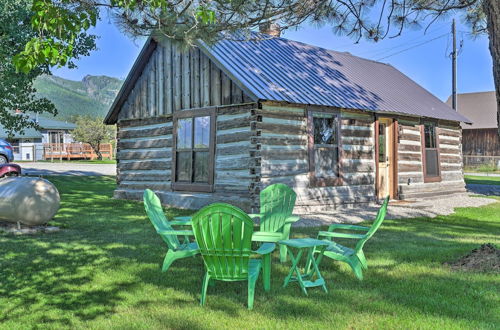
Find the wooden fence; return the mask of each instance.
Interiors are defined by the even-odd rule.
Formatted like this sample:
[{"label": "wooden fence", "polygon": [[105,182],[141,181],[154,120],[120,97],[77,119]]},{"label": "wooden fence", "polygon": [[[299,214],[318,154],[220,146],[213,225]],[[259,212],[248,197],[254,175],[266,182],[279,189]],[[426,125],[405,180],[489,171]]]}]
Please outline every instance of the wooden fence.
[{"label": "wooden fence", "polygon": [[[59,144],[49,143],[44,145],[43,154],[43,158],[46,160],[61,159],[59,160],[66,159],[68,160],[73,159],[88,159],[92,160],[97,159],[97,155],[89,144],[79,143],[65,143]],[[112,144],[108,143],[109,144],[101,144],[100,151],[103,157],[104,158],[113,159],[113,149]]]}]

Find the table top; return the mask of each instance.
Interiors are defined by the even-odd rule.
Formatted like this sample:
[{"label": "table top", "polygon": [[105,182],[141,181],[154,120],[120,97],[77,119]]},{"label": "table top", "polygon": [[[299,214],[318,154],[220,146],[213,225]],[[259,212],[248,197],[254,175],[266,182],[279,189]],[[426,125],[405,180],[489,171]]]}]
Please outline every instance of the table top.
[{"label": "table top", "polygon": [[300,238],[298,239],[294,239],[282,240],[278,241],[278,243],[284,245],[296,248],[303,248],[319,246],[327,246],[330,244],[324,240],[320,240],[311,238]]}]

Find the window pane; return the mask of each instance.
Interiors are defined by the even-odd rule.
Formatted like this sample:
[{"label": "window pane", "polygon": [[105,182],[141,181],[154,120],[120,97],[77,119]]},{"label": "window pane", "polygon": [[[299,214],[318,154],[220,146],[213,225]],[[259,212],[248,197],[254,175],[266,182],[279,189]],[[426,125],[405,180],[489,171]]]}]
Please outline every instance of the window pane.
[{"label": "window pane", "polygon": [[337,132],[337,123],[336,118],[330,117],[313,117],[314,143],[315,145],[320,144],[320,145],[329,144],[336,144]]},{"label": "window pane", "polygon": [[192,168],[191,164],[192,160],[191,157],[191,153],[190,151],[188,152],[177,152],[176,157],[176,175],[177,181],[191,182],[191,168]]},{"label": "window pane", "polygon": [[332,177],[337,177],[338,147],[322,147],[320,148],[315,148],[314,152],[315,164],[315,171],[316,177],[321,177],[325,178]]},{"label": "window pane", "polygon": [[434,125],[429,124],[425,124],[427,125],[424,125],[424,129],[425,147],[428,148],[436,148],[436,140],[435,129]]},{"label": "window pane", "polygon": [[427,150],[425,151],[426,159],[426,176],[439,176],[438,163],[437,150]]},{"label": "window pane", "polygon": [[386,124],[379,124],[379,162],[386,162]]},{"label": "window pane", "polygon": [[194,144],[194,148],[208,148],[209,146],[210,132],[210,118],[209,116],[205,116],[203,117],[196,117],[195,120],[195,134],[194,138],[195,140]]},{"label": "window pane", "polygon": [[186,119],[179,119],[177,125],[177,149],[190,149],[192,146],[192,118],[188,118]]},{"label": "window pane", "polygon": [[207,151],[199,151],[194,153],[194,181],[197,182],[208,182],[208,178],[209,152]]}]

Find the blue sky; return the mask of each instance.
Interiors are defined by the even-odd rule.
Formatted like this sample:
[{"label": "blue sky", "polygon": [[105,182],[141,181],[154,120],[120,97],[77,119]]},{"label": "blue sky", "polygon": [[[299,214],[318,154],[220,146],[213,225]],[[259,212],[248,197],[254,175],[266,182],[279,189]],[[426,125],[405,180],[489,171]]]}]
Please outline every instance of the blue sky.
[{"label": "blue sky", "polygon": [[[329,27],[317,28],[306,25],[295,31],[285,31],[282,36],[286,38],[339,51],[346,51],[355,55],[391,64],[441,99],[446,100],[451,92],[451,60],[448,55],[451,51],[451,20],[435,22],[424,35],[424,30],[405,30],[402,36],[396,38],[383,40],[377,43],[362,40],[358,45],[350,38],[335,36]],[[133,40],[121,33],[108,19],[101,20],[93,32],[101,37],[97,42],[98,50],[77,62],[79,68],[70,70],[66,68],[52,70],[54,74],[72,80],[81,80],[86,74],[97,75],[104,75],[121,78],[125,78],[129,71],[142,46],[144,39]],[[488,47],[488,38],[484,36],[474,39],[467,34],[468,27],[458,23],[458,44],[463,39],[463,45],[458,60],[458,93],[495,90],[492,75],[492,62]]]}]

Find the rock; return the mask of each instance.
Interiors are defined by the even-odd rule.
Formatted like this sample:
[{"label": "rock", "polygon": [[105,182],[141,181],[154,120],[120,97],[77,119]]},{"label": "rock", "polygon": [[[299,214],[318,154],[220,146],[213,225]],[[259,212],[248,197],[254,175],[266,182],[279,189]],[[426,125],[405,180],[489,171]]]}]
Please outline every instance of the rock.
[{"label": "rock", "polygon": [[52,219],[58,210],[60,205],[60,197],[57,188],[50,182],[44,179],[31,177],[13,177],[0,179],[0,220],[15,223],[20,223],[29,226],[33,226],[45,224]]}]

